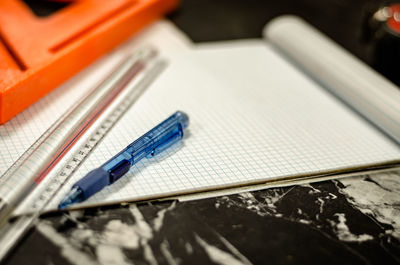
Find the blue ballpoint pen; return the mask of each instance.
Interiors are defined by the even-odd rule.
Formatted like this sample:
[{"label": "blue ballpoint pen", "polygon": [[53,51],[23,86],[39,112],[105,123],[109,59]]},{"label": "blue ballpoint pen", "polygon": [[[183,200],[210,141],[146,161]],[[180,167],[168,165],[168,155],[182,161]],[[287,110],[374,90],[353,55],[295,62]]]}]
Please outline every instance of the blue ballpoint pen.
[{"label": "blue ballpoint pen", "polygon": [[129,171],[130,167],[145,157],[153,157],[181,139],[183,136],[183,131],[188,125],[189,120],[187,115],[181,111],[177,111],[164,121],[129,145],[123,150],[98,168],[90,172],[84,177],[74,184],[66,197],[62,200],[58,206],[59,209],[63,209],[72,204],[84,201],[85,200],[108,185],[113,183]]}]

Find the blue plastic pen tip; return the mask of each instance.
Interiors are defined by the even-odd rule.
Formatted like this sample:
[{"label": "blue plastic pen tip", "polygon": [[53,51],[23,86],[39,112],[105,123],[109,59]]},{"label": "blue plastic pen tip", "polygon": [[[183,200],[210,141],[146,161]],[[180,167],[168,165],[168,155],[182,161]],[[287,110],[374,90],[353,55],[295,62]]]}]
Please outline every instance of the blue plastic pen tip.
[{"label": "blue plastic pen tip", "polygon": [[58,205],[58,209],[61,210],[65,209],[65,208],[69,205],[65,203],[61,203]]},{"label": "blue plastic pen tip", "polygon": [[75,186],[70,191],[61,201],[58,206],[58,209],[64,209],[73,204],[83,201],[83,194],[82,190]]}]

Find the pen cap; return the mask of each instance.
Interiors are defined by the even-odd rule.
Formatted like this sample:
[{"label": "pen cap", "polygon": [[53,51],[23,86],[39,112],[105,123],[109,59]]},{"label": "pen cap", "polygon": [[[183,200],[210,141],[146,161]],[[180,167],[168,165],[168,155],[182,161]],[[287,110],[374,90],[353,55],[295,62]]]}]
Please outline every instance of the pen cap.
[{"label": "pen cap", "polygon": [[181,124],[182,128],[183,129],[184,129],[188,126],[189,122],[189,118],[187,114],[181,111],[176,111],[174,115],[180,124]]}]

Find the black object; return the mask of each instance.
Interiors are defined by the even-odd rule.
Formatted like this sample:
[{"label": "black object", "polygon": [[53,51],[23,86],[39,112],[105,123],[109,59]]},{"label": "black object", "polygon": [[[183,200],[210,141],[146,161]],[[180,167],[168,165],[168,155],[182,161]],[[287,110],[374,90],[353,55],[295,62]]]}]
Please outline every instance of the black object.
[{"label": "black object", "polygon": [[367,13],[364,23],[363,39],[370,45],[372,56],[372,64],[377,70],[400,86],[399,61],[400,63],[400,3],[393,3],[380,6],[372,10],[371,8]]},{"label": "black object", "polygon": [[63,2],[52,2],[48,1],[28,0],[24,0],[24,1],[28,7],[32,10],[35,15],[39,17],[46,17],[62,9],[70,4],[71,3]]}]

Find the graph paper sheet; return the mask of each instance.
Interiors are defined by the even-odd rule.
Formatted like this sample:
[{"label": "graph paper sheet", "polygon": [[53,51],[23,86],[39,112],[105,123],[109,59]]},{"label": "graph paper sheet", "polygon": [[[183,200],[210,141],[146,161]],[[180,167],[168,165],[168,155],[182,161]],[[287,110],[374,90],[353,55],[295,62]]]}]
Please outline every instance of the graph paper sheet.
[{"label": "graph paper sheet", "polygon": [[273,49],[261,42],[255,41],[228,45],[207,45],[188,52],[180,52],[174,55],[169,66],[137,102],[130,109],[82,165],[48,209],[54,209],[59,201],[68,191],[73,183],[117,153],[127,145],[177,110],[185,111],[190,116],[190,124],[183,141],[153,159],[144,159],[136,165],[123,177],[86,201],[83,205],[94,205],[161,197],[165,196],[279,179],[292,176],[312,174],[398,160],[400,156],[399,147],[300,72],[276,53]]}]

